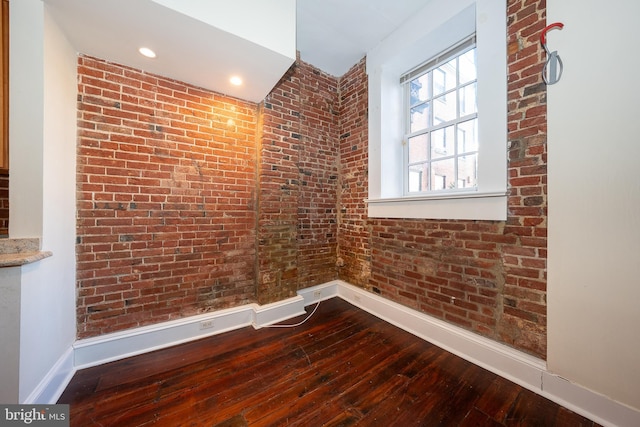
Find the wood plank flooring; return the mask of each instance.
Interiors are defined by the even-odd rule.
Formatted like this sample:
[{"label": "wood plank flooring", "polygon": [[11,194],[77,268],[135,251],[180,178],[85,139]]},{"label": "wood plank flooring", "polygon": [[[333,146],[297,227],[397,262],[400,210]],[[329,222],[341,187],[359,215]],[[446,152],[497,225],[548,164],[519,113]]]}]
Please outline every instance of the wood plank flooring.
[{"label": "wood plank flooring", "polygon": [[[335,298],[321,303],[314,316],[302,325],[294,328],[246,328],[158,351],[78,371],[57,403],[70,403],[71,426],[204,426],[227,427],[252,426],[509,426],[597,426],[593,422],[533,393],[401,330],[339,299]],[[296,323],[305,316],[287,322]]]}]

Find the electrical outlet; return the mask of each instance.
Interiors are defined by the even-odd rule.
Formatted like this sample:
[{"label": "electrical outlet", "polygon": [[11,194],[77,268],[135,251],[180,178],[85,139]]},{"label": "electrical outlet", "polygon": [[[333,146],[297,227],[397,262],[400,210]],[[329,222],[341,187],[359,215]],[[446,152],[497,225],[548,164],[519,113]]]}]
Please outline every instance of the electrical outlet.
[{"label": "electrical outlet", "polygon": [[209,320],[204,320],[200,322],[200,330],[208,329],[213,328],[214,324],[214,323],[213,319],[207,319]]},{"label": "electrical outlet", "polygon": [[321,297],[321,290],[316,290],[313,292],[313,296],[317,298],[320,297]]}]

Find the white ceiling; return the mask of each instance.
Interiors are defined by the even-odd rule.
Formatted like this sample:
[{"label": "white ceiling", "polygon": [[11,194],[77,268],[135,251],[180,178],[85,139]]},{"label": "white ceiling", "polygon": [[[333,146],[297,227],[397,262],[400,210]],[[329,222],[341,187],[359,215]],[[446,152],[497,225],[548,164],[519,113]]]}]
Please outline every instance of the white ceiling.
[{"label": "white ceiling", "polygon": [[[146,71],[243,99],[257,102],[262,101],[295,60],[295,0],[215,0],[219,5],[214,9],[212,0],[188,0],[195,10],[205,9],[197,15],[178,10],[154,0],[43,0],[47,9],[77,52]],[[238,21],[238,15],[244,16],[246,22],[253,22],[259,35],[270,28],[269,21],[277,26],[269,36],[264,38],[268,43],[261,43],[251,39],[244,27],[237,26],[241,35],[222,29],[227,22],[211,25],[210,20]],[[274,47],[273,33],[289,40],[290,50]],[[152,60],[137,53],[140,46],[151,47],[158,56]],[[246,13],[244,5],[266,1],[273,6],[269,11],[256,4],[252,11]],[[241,86],[233,86],[230,82],[231,75],[240,75],[245,83]],[[221,10],[227,10],[228,19],[220,15]]]},{"label": "white ceiling", "polygon": [[336,77],[340,77],[362,58],[369,51],[423,7],[431,0],[297,0],[297,48],[300,53],[301,59]]},{"label": "white ceiling", "polygon": [[[266,96],[295,59],[295,48],[292,54],[282,54],[211,25],[150,0],[43,0],[51,14],[78,52],[189,83],[243,99],[259,102]],[[369,51],[416,12],[425,6],[430,0],[295,0],[297,4],[297,24],[293,44],[300,53],[301,59],[336,77],[343,75]],[[161,47],[157,58],[151,61],[139,55],[136,51],[141,44]],[[229,77],[231,73],[242,74],[246,83],[241,88],[229,85]],[[274,17],[264,16],[260,25],[270,25]],[[190,0],[209,7],[212,0]],[[266,0],[244,0],[246,4],[255,1],[256,5]],[[282,29],[272,26],[269,31],[274,32]],[[228,19],[239,19],[235,16]]]}]

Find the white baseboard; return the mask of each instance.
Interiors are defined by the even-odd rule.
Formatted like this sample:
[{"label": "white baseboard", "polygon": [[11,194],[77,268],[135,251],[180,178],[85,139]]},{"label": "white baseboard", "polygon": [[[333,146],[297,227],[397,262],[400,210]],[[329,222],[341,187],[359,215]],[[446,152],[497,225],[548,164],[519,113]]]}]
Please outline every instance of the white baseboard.
[{"label": "white baseboard", "polygon": [[[36,388],[22,403],[31,404],[41,403],[52,404],[57,401],[77,370],[164,348],[245,327],[251,326],[257,329],[275,323],[306,313],[304,307],[308,305],[301,295],[281,301],[265,305],[251,304],[143,327],[76,341],[53,367]],[[207,327],[201,328],[204,321]]]},{"label": "white baseboard", "polygon": [[612,400],[605,396],[583,387],[575,384],[557,375],[547,372],[543,372],[542,381],[542,389],[539,394],[577,413],[581,414],[601,425],[615,427],[640,426],[640,411],[632,408],[619,402]]},{"label": "white baseboard", "polygon": [[[551,400],[604,426],[640,426],[640,411],[634,409],[564,379],[547,371],[545,361],[386,299],[340,280],[336,280],[297,291],[299,296],[263,306],[251,304],[149,326],[77,341],[69,352],[43,381],[42,386],[28,398],[34,402],[55,402],[68,383],[76,369],[80,369],[249,326],[258,329],[305,313],[304,307],[334,297],[339,297],[375,316]],[[211,327],[201,330],[201,322],[212,322]]]},{"label": "white baseboard", "polygon": [[339,287],[339,296],[346,301],[400,328],[433,344],[529,389],[535,389],[540,387],[541,374],[546,368],[546,363],[542,360],[521,352],[502,344],[396,303],[343,282]]},{"label": "white baseboard", "polygon": [[336,280],[300,290],[296,293],[304,299],[304,305],[305,307],[309,305],[339,296],[339,287],[347,282]]},{"label": "white baseboard", "polygon": [[344,282],[337,282],[338,296],[350,303],[398,327],[534,392],[602,425],[614,427],[640,426],[640,411],[627,406],[547,371],[546,362],[532,356],[411,309]]},{"label": "white baseboard", "polygon": [[[114,333],[77,341],[74,345],[75,363],[76,370],[85,368],[179,344],[249,326],[258,328],[285,320],[305,313],[305,302],[303,297],[297,296],[282,301],[261,306],[257,304],[250,304],[147,326]],[[203,329],[203,323],[208,324]]]},{"label": "white baseboard", "polygon": [[59,398],[71,380],[76,370],[73,358],[73,348],[69,347],[59,359],[37,386],[21,404],[54,404]]},{"label": "white baseboard", "polygon": [[[81,369],[140,354],[252,325],[256,329],[292,318],[306,313],[304,307],[319,301],[337,296],[337,282],[328,283],[299,291],[298,296],[266,305],[250,304],[185,318],[76,341],[73,346],[75,369]],[[212,321],[212,326],[206,329],[201,329],[201,323]]]},{"label": "white baseboard", "polygon": [[254,320],[251,324],[257,329],[272,324],[280,322],[306,313],[304,309],[305,305],[305,301],[303,297],[299,295],[299,296],[269,304],[263,305],[253,305],[254,313]]}]

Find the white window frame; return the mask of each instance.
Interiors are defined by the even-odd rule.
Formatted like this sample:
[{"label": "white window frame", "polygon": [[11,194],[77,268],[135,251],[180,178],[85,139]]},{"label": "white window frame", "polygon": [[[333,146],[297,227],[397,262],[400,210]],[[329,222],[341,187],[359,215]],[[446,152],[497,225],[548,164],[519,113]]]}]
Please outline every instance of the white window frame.
[{"label": "white window frame", "polygon": [[[457,75],[455,85],[450,89],[443,88],[436,91],[435,77],[441,66],[459,57],[476,48],[475,38],[475,34],[459,42],[452,48],[401,76],[400,83],[403,87],[403,112],[404,134],[403,140],[404,158],[404,196],[443,194],[451,192],[475,191],[476,186],[470,187],[458,187],[459,178],[458,173],[458,160],[464,156],[458,153],[457,132],[454,132],[454,140],[449,142],[453,148],[453,152],[438,159],[433,159],[430,154],[434,152],[432,135],[439,130],[452,127],[459,130],[458,125],[477,118],[477,109],[472,113],[461,115],[461,107],[463,103],[459,96],[463,93],[460,89],[477,83],[477,78],[460,84]],[[410,190],[410,173],[411,169],[410,154],[410,139],[426,135],[428,141],[426,149],[427,153],[426,159],[418,163],[426,163],[430,165],[435,162],[451,159],[454,161],[454,176],[434,175],[443,179],[443,184],[446,188],[448,178],[456,182],[456,189],[422,189],[415,191]],[[410,130],[412,125],[411,111],[415,106],[411,104],[410,90],[412,81],[423,77],[427,75],[430,88],[428,99],[420,100],[420,104],[426,104],[429,111],[430,119],[426,127],[414,131]],[[456,117],[445,122],[435,123],[436,101],[442,102],[443,96],[452,95],[456,98]],[[427,179],[428,186],[433,186],[430,175]],[[467,153],[477,155],[477,151]]]},{"label": "white window frame", "polygon": [[[488,0],[432,0],[410,20],[367,54],[367,71],[369,79],[369,178],[368,217],[451,219],[506,220],[507,214],[507,87],[506,42],[506,1]],[[403,120],[403,94],[399,80],[401,75],[476,32],[478,79],[477,89],[479,150],[478,159],[478,185],[475,191],[445,193],[438,192],[405,195],[404,152],[402,145],[404,132]]]}]

